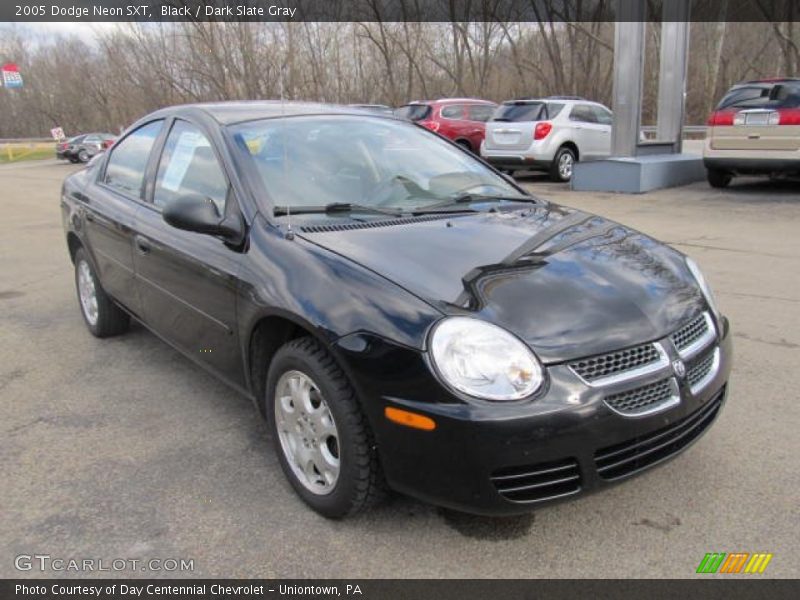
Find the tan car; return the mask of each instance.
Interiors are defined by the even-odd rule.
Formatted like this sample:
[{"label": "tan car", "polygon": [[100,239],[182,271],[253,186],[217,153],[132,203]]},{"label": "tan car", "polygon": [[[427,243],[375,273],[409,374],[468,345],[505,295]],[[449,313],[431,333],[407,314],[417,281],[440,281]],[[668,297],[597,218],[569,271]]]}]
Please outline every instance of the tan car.
[{"label": "tan car", "polygon": [[704,162],[709,183],[714,187],[726,187],[735,175],[800,175],[800,78],[781,78],[752,81],[734,85],[723,98],[709,119],[704,151]]}]

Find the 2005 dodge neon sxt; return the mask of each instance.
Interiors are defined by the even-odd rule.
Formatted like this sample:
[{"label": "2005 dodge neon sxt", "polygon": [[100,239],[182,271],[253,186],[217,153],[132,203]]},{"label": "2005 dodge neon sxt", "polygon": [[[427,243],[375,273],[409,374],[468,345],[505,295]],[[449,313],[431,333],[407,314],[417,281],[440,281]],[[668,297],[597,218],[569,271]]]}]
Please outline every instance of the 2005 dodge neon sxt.
[{"label": "2005 dodge neon sxt", "polygon": [[299,496],[322,515],[341,518],[372,505],[388,487],[443,506],[484,514],[512,514],[621,481],[678,454],[707,430],[723,406],[731,361],[731,334],[699,269],[691,259],[645,235],[606,219],[536,199],[465,150],[409,122],[356,109],[310,104],[256,102],[183,106],[158,111],[135,123],[111,150],[65,181],[60,202],[82,315],[91,333],[101,338],[124,332],[131,317],[248,396],[268,421],[284,473]]}]

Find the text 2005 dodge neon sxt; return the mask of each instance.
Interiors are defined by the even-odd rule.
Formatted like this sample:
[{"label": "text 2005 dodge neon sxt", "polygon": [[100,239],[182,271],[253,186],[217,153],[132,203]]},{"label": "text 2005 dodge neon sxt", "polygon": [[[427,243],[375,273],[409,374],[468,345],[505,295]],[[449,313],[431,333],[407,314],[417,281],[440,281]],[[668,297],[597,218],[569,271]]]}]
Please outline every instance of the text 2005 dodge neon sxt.
[{"label": "text 2005 dodge neon sxt", "polygon": [[621,481],[682,451],[706,431],[723,406],[731,360],[731,335],[699,270],[689,258],[647,236],[603,218],[536,199],[462,149],[428,131],[401,120],[340,107],[262,102],[185,106],[158,111],[135,123],[110,151],[65,181],[62,196],[63,217],[83,317],[92,333],[102,337],[124,332],[131,317],[253,399],[269,423],[283,470],[297,493],[314,509],[329,517],[342,517],[371,505],[387,486],[434,503],[476,513],[515,513]]}]

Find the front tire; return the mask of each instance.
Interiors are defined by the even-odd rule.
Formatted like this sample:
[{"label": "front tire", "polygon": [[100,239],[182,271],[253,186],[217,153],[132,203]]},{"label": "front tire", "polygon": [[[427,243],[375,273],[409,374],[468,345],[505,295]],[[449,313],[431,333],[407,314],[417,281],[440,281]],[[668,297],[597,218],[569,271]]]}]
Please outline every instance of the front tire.
[{"label": "front tire", "polygon": [[77,158],[80,163],[86,163],[89,161],[90,157],[87,151],[86,150],[82,150],[78,153]]},{"label": "front tire", "polygon": [[707,179],[711,187],[718,188],[725,188],[730,184],[732,177],[730,173],[721,170],[708,168],[707,171]]},{"label": "front tire", "polygon": [[552,181],[559,182],[566,182],[570,181],[572,176],[574,165],[578,160],[575,153],[570,147],[562,146],[557,152],[551,164],[550,171],[550,177]]},{"label": "front tire", "polygon": [[129,328],[130,320],[128,314],[118,307],[114,302],[104,291],[100,285],[94,270],[87,257],[85,250],[81,248],[76,252],[74,260],[76,285],[81,312],[88,329],[95,337],[102,338],[118,335],[125,332]]},{"label": "front tire", "polygon": [[350,383],[329,353],[312,337],[303,337],[289,342],[279,349],[271,362],[267,376],[265,407],[275,448],[283,471],[296,493],[312,508],[325,517],[337,519],[358,513],[374,505],[383,496],[384,484],[371,431]]}]

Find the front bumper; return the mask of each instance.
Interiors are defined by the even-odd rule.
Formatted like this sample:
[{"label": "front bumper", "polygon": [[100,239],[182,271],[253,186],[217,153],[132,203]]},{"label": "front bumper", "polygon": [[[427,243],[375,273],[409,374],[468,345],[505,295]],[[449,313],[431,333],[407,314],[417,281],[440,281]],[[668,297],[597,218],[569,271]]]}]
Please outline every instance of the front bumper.
[{"label": "front bumper", "polygon": [[494,515],[524,513],[546,504],[598,490],[638,474],[679,454],[706,432],[724,405],[731,362],[731,340],[726,322],[717,344],[719,359],[714,373],[694,394],[685,380],[677,379],[681,402],[665,411],[647,416],[633,417],[620,415],[607,405],[604,392],[583,383],[567,365],[549,366],[549,386],[539,399],[514,406],[491,404],[429,404],[385,396],[382,403],[429,415],[436,423],[435,431],[420,431],[397,425],[371,415],[386,478],[392,488],[433,504],[472,513]]}]

